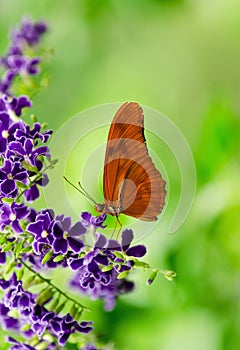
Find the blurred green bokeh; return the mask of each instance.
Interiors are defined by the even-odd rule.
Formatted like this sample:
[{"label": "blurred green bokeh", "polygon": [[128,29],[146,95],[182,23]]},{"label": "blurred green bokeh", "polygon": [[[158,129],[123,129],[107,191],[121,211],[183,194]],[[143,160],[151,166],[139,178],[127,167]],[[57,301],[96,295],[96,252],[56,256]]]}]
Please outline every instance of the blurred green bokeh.
[{"label": "blurred green bokeh", "polygon": [[[149,349],[172,350],[235,350],[240,348],[240,194],[239,157],[240,145],[240,68],[240,2],[236,0],[207,1],[179,0],[71,0],[67,2],[52,0],[33,1],[29,0],[0,0],[1,54],[5,50],[8,30],[19,22],[23,15],[28,14],[34,19],[44,18],[49,24],[51,30],[44,40],[47,46],[54,49],[54,56],[46,68],[51,74],[51,82],[48,88],[40,92],[34,99],[34,111],[41,122],[47,121],[52,129],[57,130],[67,119],[86,108],[101,104],[113,102],[136,101],[160,110],[174,122],[186,138],[194,155],[197,173],[197,191],[192,211],[183,226],[173,235],[168,234],[164,223],[143,241],[148,247],[148,261],[153,265],[175,270],[179,274],[172,284],[160,277],[148,288],[145,283],[148,274],[140,271],[135,277],[137,288],[132,295],[122,297],[112,313],[103,313],[101,303],[92,303],[93,315],[84,315],[94,318],[96,331],[102,339],[113,342],[118,350],[142,350]],[[171,192],[169,207],[174,209],[179,195],[180,178],[174,174],[174,166],[168,166],[164,158],[165,166],[169,172]],[[4,336],[0,335],[1,349],[4,349]],[[57,193],[56,202],[61,194]]]}]

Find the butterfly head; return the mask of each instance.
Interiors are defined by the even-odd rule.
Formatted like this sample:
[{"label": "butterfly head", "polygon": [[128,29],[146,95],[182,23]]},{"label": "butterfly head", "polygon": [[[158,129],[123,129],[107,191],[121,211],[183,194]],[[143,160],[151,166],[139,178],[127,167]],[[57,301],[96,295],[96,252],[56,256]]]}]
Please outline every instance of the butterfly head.
[{"label": "butterfly head", "polygon": [[103,213],[105,210],[105,204],[104,203],[102,204],[95,204],[95,210],[100,213]]}]

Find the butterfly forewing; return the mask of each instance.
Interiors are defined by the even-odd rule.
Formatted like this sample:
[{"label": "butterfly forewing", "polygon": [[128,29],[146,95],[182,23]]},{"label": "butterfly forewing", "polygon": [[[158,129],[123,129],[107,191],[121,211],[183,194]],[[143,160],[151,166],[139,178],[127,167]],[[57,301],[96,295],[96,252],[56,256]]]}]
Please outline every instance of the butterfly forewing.
[{"label": "butterfly forewing", "polygon": [[156,220],[164,205],[165,201],[165,182],[156,168],[148,154],[144,133],[144,122],[142,108],[136,103],[131,102],[123,104],[117,112],[110,127],[105,158],[104,173],[104,194],[106,206],[121,207],[121,210],[124,214],[148,221]]}]

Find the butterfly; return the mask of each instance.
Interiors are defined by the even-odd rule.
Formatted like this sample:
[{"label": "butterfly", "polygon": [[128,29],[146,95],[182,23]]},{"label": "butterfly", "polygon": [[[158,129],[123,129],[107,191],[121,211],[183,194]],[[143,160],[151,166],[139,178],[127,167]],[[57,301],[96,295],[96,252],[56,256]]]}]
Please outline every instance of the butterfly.
[{"label": "butterfly", "polygon": [[118,221],[119,214],[123,214],[146,221],[156,221],[164,206],[166,194],[165,186],[165,182],[156,168],[148,153],[144,131],[144,120],[143,111],[139,104],[134,102],[126,102],[117,111],[111,124],[108,136],[104,165],[103,184],[104,202],[101,204],[95,204],[95,208],[97,212],[106,213],[116,217]]}]

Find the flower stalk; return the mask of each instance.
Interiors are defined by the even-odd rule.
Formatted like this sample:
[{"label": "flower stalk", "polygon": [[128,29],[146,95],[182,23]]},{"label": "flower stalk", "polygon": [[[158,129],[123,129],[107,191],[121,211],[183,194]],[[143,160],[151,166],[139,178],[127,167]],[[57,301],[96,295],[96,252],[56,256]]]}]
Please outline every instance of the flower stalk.
[{"label": "flower stalk", "polygon": [[84,311],[91,311],[91,309],[90,309],[79,302],[70,296],[55,285],[52,283],[50,279],[43,276],[32,268],[22,259],[18,259],[23,266],[34,275],[36,279],[37,276],[43,283],[45,283],[61,296],[62,296],[67,300],[65,301],[69,301],[73,302],[73,304],[78,306],[78,307]]}]

